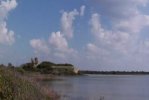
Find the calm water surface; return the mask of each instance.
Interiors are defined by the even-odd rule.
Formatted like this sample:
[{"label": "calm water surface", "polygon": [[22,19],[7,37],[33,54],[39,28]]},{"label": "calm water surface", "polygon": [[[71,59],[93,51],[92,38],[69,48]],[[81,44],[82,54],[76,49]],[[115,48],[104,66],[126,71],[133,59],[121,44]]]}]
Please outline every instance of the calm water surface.
[{"label": "calm water surface", "polygon": [[132,75],[133,76],[129,75],[87,75],[89,76],[85,76],[67,77],[61,77],[62,80],[58,80],[47,82],[47,83],[50,87],[50,89],[52,89],[61,95],[61,100],[149,100],[149,76],[147,75],[136,75],[138,76]]}]

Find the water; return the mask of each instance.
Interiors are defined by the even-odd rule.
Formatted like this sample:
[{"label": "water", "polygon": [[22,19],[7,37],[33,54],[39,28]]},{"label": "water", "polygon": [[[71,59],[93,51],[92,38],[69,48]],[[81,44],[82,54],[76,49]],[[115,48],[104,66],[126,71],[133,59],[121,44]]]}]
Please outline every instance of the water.
[{"label": "water", "polygon": [[50,89],[52,89],[61,95],[61,100],[149,100],[149,76],[147,75],[131,75],[133,76],[129,75],[88,75],[90,76],[85,76],[67,77],[61,77],[62,80],[57,80],[46,83],[50,86]]}]

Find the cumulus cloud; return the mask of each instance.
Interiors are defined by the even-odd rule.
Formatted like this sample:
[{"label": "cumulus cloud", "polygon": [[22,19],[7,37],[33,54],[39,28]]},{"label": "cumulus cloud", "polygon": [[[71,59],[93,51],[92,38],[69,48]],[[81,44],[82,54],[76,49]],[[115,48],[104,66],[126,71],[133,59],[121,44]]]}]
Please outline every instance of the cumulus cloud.
[{"label": "cumulus cloud", "polygon": [[16,8],[17,4],[16,0],[1,0],[1,7],[4,7],[2,9],[6,10],[4,11],[9,11],[15,8]]},{"label": "cumulus cloud", "polygon": [[33,49],[34,49],[35,53],[41,55],[41,54],[47,56],[47,55],[54,58],[57,57],[56,59],[58,59],[62,61],[67,61],[76,57],[77,57],[77,51],[72,48],[70,48],[66,39],[63,34],[59,31],[57,32],[52,32],[50,36],[49,35],[49,40],[47,43],[45,40],[41,39],[34,39],[30,40],[30,44]]},{"label": "cumulus cloud", "polygon": [[[130,49],[134,49],[134,45],[135,47],[137,42],[138,44],[139,40],[140,42],[139,37],[141,33],[142,29],[149,26],[149,15],[142,14],[138,8],[132,6],[127,10],[131,9],[135,9],[137,13],[130,17],[124,18],[115,19],[119,21],[115,21],[112,25],[113,26],[110,31],[102,27],[103,26],[100,20],[101,19],[100,15],[96,13],[92,15],[90,22],[91,28],[91,30],[94,35],[101,43],[105,43],[107,45],[119,50],[120,51],[129,51]],[[137,0],[139,1],[135,1],[136,5],[145,5],[146,1],[147,0],[141,1]],[[126,4],[131,2],[135,2],[133,0],[131,1],[132,0],[125,2]],[[127,7],[129,5],[125,5],[127,9]],[[129,12],[126,14],[129,15]],[[123,8],[122,6],[121,10]]]},{"label": "cumulus cloud", "polygon": [[12,10],[16,8],[17,4],[16,0],[1,0],[0,3],[0,44],[9,44],[10,45],[14,43],[15,42],[15,38],[14,33],[13,31],[8,29],[7,26],[6,20],[7,20],[8,13]]},{"label": "cumulus cloud", "polygon": [[115,28],[120,30],[123,31],[134,33],[137,33],[141,31],[143,29],[141,28],[145,28],[144,27],[149,25],[149,15],[136,14],[135,16],[131,17],[128,19],[126,19],[122,20],[115,24]]},{"label": "cumulus cloud", "polygon": [[101,11],[100,9],[100,14],[110,16],[108,17],[116,20],[119,20],[125,18],[130,18],[130,17],[135,15],[140,12],[138,9],[138,7],[142,7],[140,6],[145,7],[147,5],[148,1],[149,0],[125,0],[121,1],[117,0],[109,0],[111,1],[107,0],[102,1],[104,0],[93,0],[92,2],[99,7],[100,5]]},{"label": "cumulus cloud", "polygon": [[85,12],[85,7],[86,9],[85,5],[82,5],[80,8],[80,13],[77,9],[73,9],[75,10],[69,12],[65,11],[62,12],[61,21],[61,27],[62,31],[61,32],[68,38],[72,38],[74,33],[73,25],[74,21],[76,18],[76,16],[81,15],[79,16],[83,16]]},{"label": "cumulus cloud", "polygon": [[[112,30],[108,30],[103,28],[101,23],[100,20],[100,15],[96,13],[92,15],[91,20],[90,18],[91,31],[93,34],[96,40],[95,40],[94,44],[95,46],[91,46],[87,45],[91,48],[96,46],[100,49],[97,49],[96,54],[98,50],[99,55],[104,50],[110,52],[109,54],[111,53],[116,55],[108,55],[111,56],[119,55],[124,56],[129,55],[136,52],[136,51],[139,46],[139,45],[136,44],[139,42],[138,37],[138,33],[137,35],[130,32],[129,34],[129,32],[121,31],[117,29]],[[92,52],[93,54],[93,51],[92,50],[88,48],[90,52],[91,50]],[[103,52],[102,54],[104,54]]]},{"label": "cumulus cloud", "polygon": [[4,22],[0,24],[0,43],[3,44],[9,44],[10,45],[14,43],[15,42],[14,33],[13,31],[8,31],[7,27],[6,26],[6,22]]},{"label": "cumulus cloud", "polygon": [[131,44],[133,44],[134,39],[135,41],[135,36],[133,34],[129,34],[129,33],[117,30],[108,30],[103,28],[101,23],[100,20],[100,15],[96,13],[94,14],[93,14],[90,20],[91,30],[91,31],[94,35],[97,41],[98,46],[102,46],[109,49],[110,50],[114,50],[114,49],[119,51],[120,52],[125,52],[127,51],[127,47],[132,46]]},{"label": "cumulus cloud", "polygon": [[69,48],[68,40],[72,39],[73,37],[74,32],[73,25],[74,21],[76,18],[76,16],[82,16],[84,15],[85,7],[84,5],[80,7],[80,12],[77,11],[77,9],[73,9],[75,10],[69,12],[65,11],[62,12],[61,21],[61,30],[57,32],[52,32],[50,36],[49,35],[49,40],[48,44],[45,44],[45,41],[38,39],[34,39],[30,41],[30,45],[34,48],[37,53],[37,51],[40,52],[48,52],[50,47],[50,53],[49,55],[54,58],[55,57],[59,58],[59,60],[63,60],[66,61],[71,60],[78,57],[78,52],[74,49],[70,47]]},{"label": "cumulus cloud", "polygon": [[95,37],[99,38],[103,38],[105,34],[104,31],[104,30],[101,26],[99,15],[99,14],[96,13],[92,15],[89,23],[90,23],[91,27],[91,31],[95,36]]},{"label": "cumulus cloud", "polygon": [[87,46],[87,58],[92,60],[96,60],[98,57],[98,61],[100,59],[104,59],[105,57],[109,55],[110,52],[103,48],[101,48],[96,45],[92,43],[88,43]]},{"label": "cumulus cloud", "polygon": [[[89,22],[91,28],[91,32],[93,35],[95,39],[95,41],[91,43],[88,43],[86,47],[87,51],[88,58],[94,58],[94,62],[96,59],[96,63],[100,61],[101,66],[108,66],[110,65],[121,66],[125,65],[130,67],[130,69],[136,68],[141,69],[140,66],[142,63],[142,66],[146,66],[147,62],[146,63],[147,56],[145,56],[149,54],[148,48],[149,49],[148,41],[149,37],[145,40],[141,38],[143,29],[144,29],[149,26],[149,15],[145,14],[141,12],[140,7],[145,7],[149,1],[145,0],[130,0],[120,1],[116,0],[108,1],[110,0],[105,0],[103,1],[99,0],[95,2],[97,3],[101,6],[102,10],[97,13],[93,13]],[[108,21],[111,23],[110,28],[105,27],[106,24],[102,22],[103,16],[108,18]],[[117,69],[122,69],[122,67],[117,67]]]},{"label": "cumulus cloud", "polygon": [[61,35],[60,31],[56,32],[54,32],[52,33],[50,38],[49,39],[50,44],[57,48],[58,49],[62,50],[61,49],[63,50],[67,48],[68,46],[68,44],[66,40],[62,34]]},{"label": "cumulus cloud", "polygon": [[30,45],[33,46],[31,47],[35,49],[35,53],[42,53],[40,52],[47,54],[51,53],[50,52],[50,50],[47,44],[44,40],[38,39],[34,39],[30,40]]},{"label": "cumulus cloud", "polygon": [[85,8],[85,5],[82,5],[80,8],[80,16],[84,16],[85,10],[86,6]]},{"label": "cumulus cloud", "polygon": [[66,57],[68,55],[73,54],[71,55],[76,54],[76,51],[74,50],[75,49],[69,48],[67,41],[64,36],[65,35],[62,35],[59,31],[57,32],[53,32],[50,37],[49,40],[50,45],[53,47],[56,52],[55,51],[55,55],[63,57]]},{"label": "cumulus cloud", "polygon": [[80,14],[79,13],[76,9],[72,10],[74,11],[68,12],[65,11],[62,13],[61,22],[62,33],[68,37],[68,38],[72,38],[73,36],[73,30],[74,32],[73,27],[73,21],[74,21],[76,16]]}]

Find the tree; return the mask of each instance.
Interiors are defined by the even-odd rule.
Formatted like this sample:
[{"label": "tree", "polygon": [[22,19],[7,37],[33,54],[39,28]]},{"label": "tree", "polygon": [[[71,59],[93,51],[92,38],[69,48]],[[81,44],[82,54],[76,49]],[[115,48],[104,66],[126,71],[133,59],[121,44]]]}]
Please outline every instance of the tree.
[{"label": "tree", "polygon": [[34,64],[37,65],[38,63],[38,59],[39,58],[35,57],[35,61]]},{"label": "tree", "polygon": [[14,68],[15,67],[11,64],[13,63],[8,63],[8,67],[10,68]]},{"label": "tree", "polygon": [[32,57],[31,60],[31,64],[34,65],[34,61]]}]

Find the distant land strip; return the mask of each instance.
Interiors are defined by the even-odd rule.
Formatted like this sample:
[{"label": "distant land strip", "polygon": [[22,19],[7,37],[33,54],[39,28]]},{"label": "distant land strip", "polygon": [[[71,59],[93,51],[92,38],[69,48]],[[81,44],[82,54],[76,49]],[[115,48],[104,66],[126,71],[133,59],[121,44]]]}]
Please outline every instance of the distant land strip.
[{"label": "distant land strip", "polygon": [[110,75],[149,75],[149,72],[141,71],[92,71],[84,70],[80,70],[79,73],[84,74],[97,74]]}]

